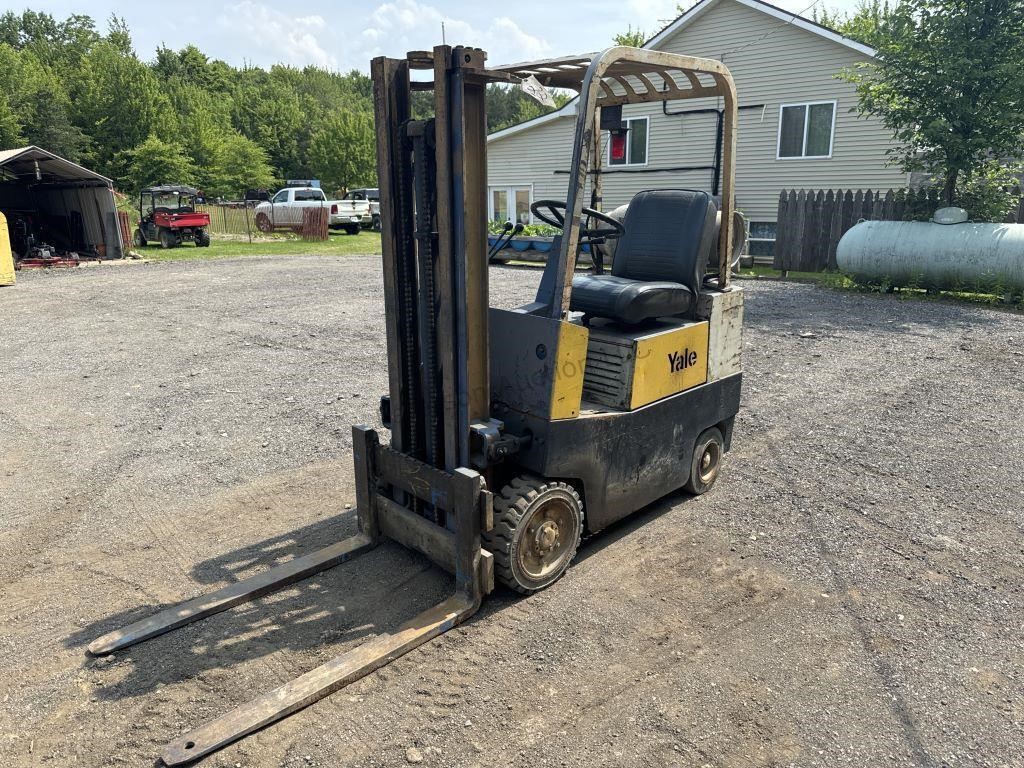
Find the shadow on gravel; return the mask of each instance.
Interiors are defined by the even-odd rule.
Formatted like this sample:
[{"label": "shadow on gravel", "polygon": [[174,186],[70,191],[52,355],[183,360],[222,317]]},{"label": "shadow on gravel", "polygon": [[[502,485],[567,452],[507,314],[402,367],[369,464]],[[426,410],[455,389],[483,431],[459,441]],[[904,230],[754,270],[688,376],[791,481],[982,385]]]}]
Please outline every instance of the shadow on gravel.
[{"label": "shadow on gravel", "polygon": [[[307,670],[377,634],[390,631],[450,594],[453,588],[452,579],[425,558],[387,540],[370,552],[271,594],[99,659],[86,656],[87,667],[129,663],[130,669],[119,682],[99,688],[94,696],[114,700],[144,695],[159,686],[206,677],[203,673],[222,671],[283,650],[290,658],[267,665],[295,671],[263,680],[252,689],[253,696]],[[354,514],[345,514],[196,564],[191,573],[192,583],[211,584],[203,593],[224,583],[241,580],[355,533]],[[65,639],[65,646],[82,648],[103,634],[173,606],[176,602],[142,605],[82,627]],[[188,599],[188,583],[182,583],[182,600]],[[266,667],[255,670],[256,678]]]},{"label": "shadow on gravel", "polygon": [[679,489],[603,529],[599,532],[584,539],[570,568],[599,553],[607,547],[630,535],[678,505],[696,497]]},{"label": "shadow on gravel", "polygon": [[[452,579],[425,558],[396,544],[384,542],[371,552],[271,594],[103,658],[86,657],[88,667],[130,664],[129,671],[116,683],[98,688],[94,695],[101,699],[116,700],[144,695],[162,685],[202,678],[204,673],[221,671],[281,651],[292,655],[291,664],[296,676],[363,640],[396,627],[447,596],[453,588]],[[355,533],[355,514],[345,513],[198,563],[190,572],[192,584],[219,585],[243,579]],[[680,490],[583,541],[575,563],[583,561],[630,534],[690,496]],[[65,646],[82,649],[98,636],[154,614],[177,603],[144,604],[85,626],[65,638]],[[494,615],[525,598],[500,587],[485,602],[477,618]],[[269,679],[252,690],[254,696],[278,682]]]}]

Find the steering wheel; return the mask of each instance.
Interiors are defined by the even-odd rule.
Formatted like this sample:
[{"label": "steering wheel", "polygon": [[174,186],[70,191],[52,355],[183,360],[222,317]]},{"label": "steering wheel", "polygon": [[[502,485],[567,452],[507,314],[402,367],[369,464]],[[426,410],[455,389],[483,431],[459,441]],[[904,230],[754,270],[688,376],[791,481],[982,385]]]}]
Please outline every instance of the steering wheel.
[{"label": "steering wheel", "polygon": [[[622,223],[603,213],[590,208],[582,208],[581,214],[586,217],[586,227],[581,224],[580,233],[580,244],[600,245],[611,239],[617,239],[625,235],[625,229]],[[565,211],[567,207],[566,201],[548,200],[539,200],[530,205],[531,213],[544,223],[565,230]],[[594,219],[608,225],[607,227],[590,227],[590,219]],[[548,216],[541,210],[546,210]]]}]

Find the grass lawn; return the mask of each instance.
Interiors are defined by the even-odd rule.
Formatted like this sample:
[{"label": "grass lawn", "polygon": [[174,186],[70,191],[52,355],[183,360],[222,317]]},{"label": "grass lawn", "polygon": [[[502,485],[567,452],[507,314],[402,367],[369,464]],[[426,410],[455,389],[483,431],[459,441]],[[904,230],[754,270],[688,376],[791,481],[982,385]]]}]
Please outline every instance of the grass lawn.
[{"label": "grass lawn", "polygon": [[760,279],[782,279],[799,282],[811,282],[834,288],[853,288],[857,285],[849,278],[841,273],[831,272],[803,272],[789,271],[784,279],[781,272],[782,271],[769,267],[756,265],[749,268],[740,269],[738,275],[743,278]]},{"label": "grass lawn", "polygon": [[294,236],[282,235],[266,240],[250,244],[246,239],[226,239],[213,236],[211,245],[207,248],[198,248],[190,243],[186,243],[177,248],[165,250],[156,245],[134,250],[147,259],[156,261],[205,259],[245,256],[272,255],[318,255],[381,254],[381,242],[379,233],[366,230],[355,236],[332,231],[327,242],[308,242]]},{"label": "grass lawn", "polygon": [[755,266],[747,269],[741,269],[738,273],[740,277],[749,279],[782,280],[815,283],[828,288],[857,292],[880,292],[893,293],[902,299],[933,300],[952,300],[1020,312],[1024,311],[1024,298],[1018,295],[1008,296],[964,290],[928,290],[914,286],[884,289],[878,286],[870,286],[859,284],[846,275],[835,272],[798,272],[790,271],[784,279],[780,271],[769,267]]}]

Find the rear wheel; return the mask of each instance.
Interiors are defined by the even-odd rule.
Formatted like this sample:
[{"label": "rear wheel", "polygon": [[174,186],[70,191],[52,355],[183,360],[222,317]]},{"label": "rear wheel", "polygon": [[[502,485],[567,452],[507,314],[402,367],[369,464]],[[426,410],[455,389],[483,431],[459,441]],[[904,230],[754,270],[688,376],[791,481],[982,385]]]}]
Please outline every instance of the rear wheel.
[{"label": "rear wheel", "polygon": [[381,219],[379,215],[375,215],[372,219],[372,227],[373,231],[380,232],[382,231]]},{"label": "rear wheel", "polygon": [[133,242],[136,247],[141,248],[145,247],[147,244],[145,237],[141,230],[142,229],[136,229],[133,236]]},{"label": "rear wheel", "polygon": [[346,233],[350,235],[358,235],[360,232],[360,226],[356,225],[349,225],[345,227]]},{"label": "rear wheel", "polygon": [[264,213],[258,213],[255,217],[255,225],[262,233],[270,233],[273,229],[273,225],[268,215]]},{"label": "rear wheel", "polygon": [[495,576],[502,583],[521,594],[530,594],[549,586],[562,576],[574,557],[581,539],[584,518],[582,501],[576,490],[567,483],[523,476],[511,481],[494,500],[494,528],[482,536],[485,547],[494,555]]},{"label": "rear wheel", "polygon": [[197,247],[209,247],[211,242],[210,234],[205,230],[199,230],[195,236],[195,243]]},{"label": "rear wheel", "polygon": [[159,242],[162,249],[169,249],[175,246],[175,238],[169,229],[161,228],[159,232]]},{"label": "rear wheel", "polygon": [[720,474],[721,462],[724,451],[724,442],[721,431],[717,428],[713,427],[704,431],[697,439],[691,463],[688,479],[684,487],[689,492],[696,495],[702,494],[711,489]]}]

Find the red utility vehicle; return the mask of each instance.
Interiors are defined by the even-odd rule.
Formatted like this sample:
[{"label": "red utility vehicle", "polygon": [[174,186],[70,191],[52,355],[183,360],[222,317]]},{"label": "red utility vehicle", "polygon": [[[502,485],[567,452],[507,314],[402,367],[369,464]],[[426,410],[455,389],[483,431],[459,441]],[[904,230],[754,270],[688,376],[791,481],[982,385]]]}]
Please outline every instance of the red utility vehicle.
[{"label": "red utility vehicle", "polygon": [[149,242],[158,241],[162,248],[178,247],[183,241],[193,241],[197,247],[208,247],[211,241],[207,229],[210,223],[209,214],[196,211],[196,202],[199,192],[194,188],[178,185],[161,185],[143,189],[140,194],[140,224],[134,234],[134,244],[138,247],[144,247]]}]

